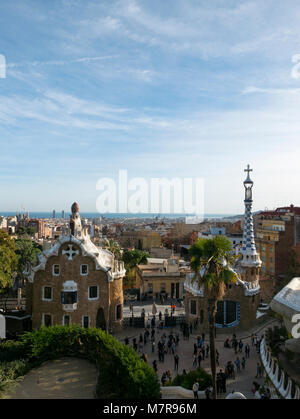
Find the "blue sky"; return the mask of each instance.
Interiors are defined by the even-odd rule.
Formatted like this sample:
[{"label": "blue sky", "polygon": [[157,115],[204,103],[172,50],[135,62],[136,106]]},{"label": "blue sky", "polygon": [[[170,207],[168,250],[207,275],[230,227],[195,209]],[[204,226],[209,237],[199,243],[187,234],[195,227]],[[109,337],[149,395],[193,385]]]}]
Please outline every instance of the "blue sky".
[{"label": "blue sky", "polygon": [[300,205],[298,182],[300,175],[300,81],[291,58],[300,53],[300,6],[297,0],[286,1],[180,0],[104,0],[100,1],[78,0],[15,0],[1,5],[0,26],[0,52],[6,59],[6,78],[0,78],[0,211],[15,211],[25,207],[28,211],[68,210],[74,200],[79,201],[82,211],[95,211],[97,195],[96,182],[101,177],[117,177],[119,169],[128,169],[128,177],[203,177],[205,182],[205,213],[239,213],[243,211],[243,170],[249,162],[254,168],[254,210],[293,204]]}]

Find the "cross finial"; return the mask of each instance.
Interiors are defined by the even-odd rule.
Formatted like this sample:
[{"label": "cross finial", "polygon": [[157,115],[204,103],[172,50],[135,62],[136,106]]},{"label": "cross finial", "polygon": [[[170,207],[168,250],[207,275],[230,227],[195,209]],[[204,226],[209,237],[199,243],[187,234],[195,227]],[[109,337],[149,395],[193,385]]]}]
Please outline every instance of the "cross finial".
[{"label": "cross finial", "polygon": [[247,167],[248,168],[243,171],[248,172],[248,176],[251,174],[249,173],[253,171],[253,169],[250,169],[250,165],[248,163]]}]

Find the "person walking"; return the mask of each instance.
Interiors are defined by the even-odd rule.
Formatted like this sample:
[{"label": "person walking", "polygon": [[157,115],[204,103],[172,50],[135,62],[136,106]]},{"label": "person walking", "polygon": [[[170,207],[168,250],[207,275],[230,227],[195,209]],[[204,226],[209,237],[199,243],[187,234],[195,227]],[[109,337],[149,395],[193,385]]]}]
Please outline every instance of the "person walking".
[{"label": "person walking", "polygon": [[237,357],[235,363],[237,371],[238,372],[240,372],[240,361],[239,357]]},{"label": "person walking", "polygon": [[198,399],[199,398],[198,395],[199,385],[198,380],[196,380],[193,385],[192,389],[194,394],[194,399]]},{"label": "person walking", "polygon": [[202,357],[200,350],[197,358],[198,362],[198,368],[201,368],[201,365]]},{"label": "person walking", "polygon": [[174,357],[174,370],[177,371],[178,374],[179,361],[179,357],[178,354],[175,354]]},{"label": "person walking", "polygon": [[245,370],[246,362],[246,361],[245,357],[242,357],[241,366],[242,366],[242,370]]},{"label": "person walking", "polygon": [[193,367],[196,368],[197,366],[197,356],[195,353],[193,356]]},{"label": "person walking", "polygon": [[158,370],[157,364],[157,362],[155,359],[152,364],[153,366],[153,368],[155,372],[156,374]]},{"label": "person walking", "polygon": [[234,338],[232,342],[232,346],[236,355],[237,352],[238,344],[238,341]]},{"label": "person walking", "polygon": [[216,363],[218,367],[219,365],[219,353],[217,349],[216,350]]},{"label": "person walking", "polygon": [[176,347],[176,343],[175,345],[174,339],[171,345],[172,354],[174,355],[175,353]]},{"label": "person walking", "polygon": [[226,384],[227,376],[225,372],[224,373],[222,369],[220,371],[221,381],[221,385],[222,393],[226,393]]},{"label": "person walking", "polygon": [[257,366],[257,373],[255,378],[261,378],[262,376],[262,368],[260,363],[258,361]]},{"label": "person walking", "polygon": [[222,380],[220,372],[218,373],[217,374],[216,380],[217,388],[217,394],[220,394],[222,391]]},{"label": "person walking", "polygon": [[250,356],[250,347],[248,343],[245,345],[245,354],[246,358],[249,358]]},{"label": "person walking", "polygon": [[202,354],[202,358],[204,361],[205,357],[205,349],[204,344],[201,349]]},{"label": "person walking", "polygon": [[209,352],[210,348],[208,343],[206,346],[206,358],[210,357],[209,356]]},{"label": "person walking", "polygon": [[162,386],[164,387],[167,380],[167,377],[165,371],[162,375],[161,380]]},{"label": "person walking", "polygon": [[239,352],[242,353],[243,345],[243,343],[241,339],[240,338],[239,345]]},{"label": "person walking", "polygon": [[197,355],[198,350],[197,345],[198,344],[194,343],[194,353],[193,351],[194,355]]},{"label": "person walking", "polygon": [[206,399],[210,400],[212,398],[210,397],[212,392],[210,388],[211,387],[207,387],[205,390],[205,393]]},{"label": "person walking", "polygon": [[138,346],[136,340],[136,338],[133,338],[133,347],[136,352],[138,348]]}]

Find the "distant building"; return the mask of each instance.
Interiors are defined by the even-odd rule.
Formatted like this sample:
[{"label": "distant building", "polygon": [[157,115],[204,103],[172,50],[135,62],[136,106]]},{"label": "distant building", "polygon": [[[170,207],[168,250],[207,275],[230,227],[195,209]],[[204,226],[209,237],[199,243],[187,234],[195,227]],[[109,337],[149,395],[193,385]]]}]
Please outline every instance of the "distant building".
[{"label": "distant building", "polygon": [[134,248],[148,251],[154,247],[160,247],[162,242],[160,234],[154,231],[142,230],[135,231],[125,231],[118,237],[118,241],[122,247],[130,248]]},{"label": "distant building", "polygon": [[151,258],[158,258],[167,259],[171,257],[172,255],[172,249],[170,249],[166,248],[162,246],[160,247],[152,247],[149,252]]},{"label": "distant building", "polygon": [[178,299],[183,297],[185,276],[186,276],[186,270],[180,268],[178,259],[172,258],[167,259],[153,258],[147,258],[147,265],[138,265],[136,271],[137,285],[140,290],[140,295],[143,297],[159,299],[163,296],[165,298],[174,298]]},{"label": "distant building", "polygon": [[256,244],[262,260],[262,274],[267,277],[275,279],[276,282],[286,278],[289,270],[289,266],[291,262],[292,254],[293,249],[300,263],[300,207],[296,207],[292,205],[289,207],[284,207],[278,208],[274,211],[264,211],[257,216]]},{"label": "distant building", "polygon": [[52,228],[49,227],[46,221],[45,221],[41,219],[30,219],[27,223],[26,227],[31,227],[35,229],[36,232],[39,239],[44,238],[51,238],[52,236]]},{"label": "distant building", "polygon": [[7,220],[8,219],[2,216],[0,216],[0,229],[7,229],[8,225]]},{"label": "distant building", "polygon": [[56,217],[56,212],[54,209],[52,213],[52,218],[55,219]]}]

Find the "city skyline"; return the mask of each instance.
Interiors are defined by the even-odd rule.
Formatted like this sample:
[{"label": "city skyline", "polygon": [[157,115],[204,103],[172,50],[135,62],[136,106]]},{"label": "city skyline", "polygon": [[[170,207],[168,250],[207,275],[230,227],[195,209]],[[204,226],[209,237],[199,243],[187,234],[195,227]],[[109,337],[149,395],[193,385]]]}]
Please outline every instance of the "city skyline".
[{"label": "city skyline", "polygon": [[203,178],[205,188],[204,213],[243,214],[244,169],[248,163],[253,167],[253,211],[299,204],[296,179],[300,176],[299,157],[299,133],[300,75],[298,71],[300,6],[294,0],[289,5],[269,0],[264,2],[254,1],[189,1],[178,0],[170,2],[125,0],[107,1],[55,0],[50,2],[18,1],[2,6],[0,52],[6,62],[6,76],[0,79],[0,212],[19,211],[22,206],[32,212],[66,209],[76,199],[85,212],[96,212],[97,182],[102,177],[116,177],[119,169],[127,169],[129,177]]}]

